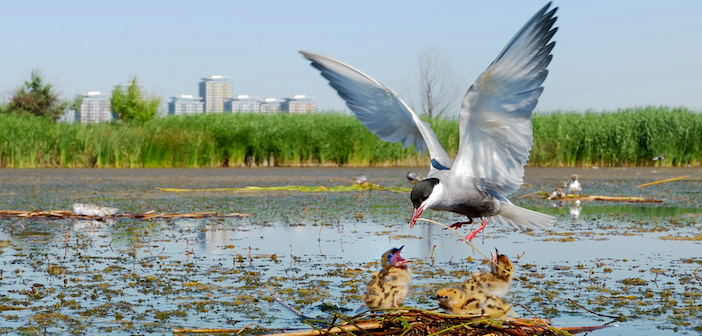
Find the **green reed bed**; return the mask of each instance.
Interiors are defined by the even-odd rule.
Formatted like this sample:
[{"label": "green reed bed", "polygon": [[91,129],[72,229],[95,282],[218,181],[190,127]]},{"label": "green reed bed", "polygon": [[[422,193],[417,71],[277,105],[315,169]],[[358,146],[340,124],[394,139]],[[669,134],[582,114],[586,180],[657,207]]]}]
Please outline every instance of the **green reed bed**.
[{"label": "green reed bed", "polygon": [[[298,166],[303,165],[388,166],[426,166],[428,160],[412,148],[402,149],[399,144],[384,143],[368,131],[352,116],[335,113],[322,113],[306,115],[288,115],[232,114],[228,113],[159,118],[142,125],[116,123],[87,125],[55,123],[43,119],[0,114],[0,167],[26,168],[31,167],[212,167],[252,165]],[[702,161],[702,115],[682,108],[675,109],[648,107],[601,113],[538,113],[533,115],[534,141],[530,163],[534,166],[590,166],[651,165],[653,157],[666,152],[662,165],[700,165]],[[458,121],[434,119],[431,123],[440,141],[452,157],[458,150]]]},{"label": "green reed bed", "polygon": [[[425,159],[411,148],[403,149],[397,144],[384,143],[368,131],[352,116],[330,113],[309,115],[209,114],[203,115],[159,118],[142,125],[126,125],[121,123],[88,125],[55,123],[37,118],[0,115],[0,167],[26,168],[31,167],[210,167],[256,165],[298,166],[305,165],[395,166],[424,164]],[[452,128],[456,139],[458,133],[454,122],[438,120],[433,123],[437,129]]]},{"label": "green reed bed", "polygon": [[[534,144],[530,158],[530,164],[534,166],[647,166],[655,164],[670,166],[700,165],[702,161],[702,114],[684,108],[644,107],[607,112],[564,113],[558,112],[543,114],[535,114],[532,119],[534,127]],[[655,162],[651,159],[656,157],[665,152],[663,162]]]}]

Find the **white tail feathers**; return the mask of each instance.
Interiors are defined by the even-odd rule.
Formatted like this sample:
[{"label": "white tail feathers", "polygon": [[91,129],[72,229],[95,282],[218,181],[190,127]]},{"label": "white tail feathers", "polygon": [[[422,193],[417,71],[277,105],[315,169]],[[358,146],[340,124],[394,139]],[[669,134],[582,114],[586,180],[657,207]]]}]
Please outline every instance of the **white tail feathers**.
[{"label": "white tail feathers", "polygon": [[534,211],[519,207],[513,204],[502,202],[500,202],[500,209],[497,215],[489,218],[492,222],[496,222],[503,225],[521,229],[532,228],[540,228],[554,224],[557,219],[553,216]]}]

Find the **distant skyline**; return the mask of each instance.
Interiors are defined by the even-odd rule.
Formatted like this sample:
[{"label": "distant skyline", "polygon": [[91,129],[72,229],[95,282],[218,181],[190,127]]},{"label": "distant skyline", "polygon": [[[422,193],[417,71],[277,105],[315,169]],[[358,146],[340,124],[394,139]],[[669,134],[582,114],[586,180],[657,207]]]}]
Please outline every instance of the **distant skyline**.
[{"label": "distant skyline", "polygon": [[[408,91],[407,83],[415,79],[419,55],[427,47],[444,54],[463,81],[462,93],[492,61],[517,31],[547,1],[352,1],[264,1],[227,1],[189,2],[183,1],[121,2],[43,1],[0,1],[3,16],[0,27],[4,33],[0,50],[0,99],[7,101],[13,91],[29,78],[32,69],[38,68],[65,100],[90,91],[111,92],[112,88],[136,75],[149,93],[159,96],[164,103],[171,97],[186,94],[197,96],[199,79],[212,75],[231,77],[234,93],[263,97],[289,97],[298,93],[317,98],[318,110],[348,110],[343,101],[319,74],[297,51],[306,50],[322,53],[352,65],[402,94]],[[552,4],[559,7],[554,58],[537,111],[607,109],[652,105],[683,106],[702,111],[702,19],[702,0],[683,0],[663,3],[659,1],[556,1]]]}]

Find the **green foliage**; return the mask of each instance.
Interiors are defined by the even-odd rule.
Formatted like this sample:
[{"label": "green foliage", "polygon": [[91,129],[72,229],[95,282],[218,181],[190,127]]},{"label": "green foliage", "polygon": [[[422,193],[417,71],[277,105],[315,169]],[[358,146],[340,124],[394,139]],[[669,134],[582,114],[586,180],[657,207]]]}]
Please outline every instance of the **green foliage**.
[{"label": "green foliage", "polygon": [[111,108],[119,119],[129,123],[134,122],[142,124],[153,119],[157,115],[160,102],[160,98],[146,96],[145,92],[142,92],[136,76],[132,78],[131,83],[126,89],[121,86],[116,86],[110,99]]},{"label": "green foliage", "polygon": [[67,109],[69,110],[76,111],[80,111],[80,108],[83,101],[83,95],[79,94],[77,94],[74,98],[74,99],[67,103]]},{"label": "green foliage", "polygon": [[[534,144],[530,158],[530,164],[536,166],[647,166],[655,163],[670,166],[699,165],[702,161],[702,115],[683,108],[651,107],[622,109],[616,112],[596,112],[588,111],[584,113],[571,112],[567,113],[559,112],[534,115],[532,120],[534,127]],[[651,159],[665,152],[665,159],[656,163]]]},{"label": "green foliage", "polygon": [[[178,116],[154,119],[143,123],[121,124],[56,124],[47,119],[26,116],[0,115],[0,167],[229,167],[261,165],[294,166],[308,165],[385,166],[428,166],[428,158],[410,148],[404,149],[398,144],[384,143],[368,131],[353,116],[331,113],[298,115],[286,114],[269,115],[233,113]],[[649,107],[624,110],[613,113],[551,113],[533,115],[534,143],[529,163],[533,166],[590,166],[651,165],[653,157],[665,152],[665,161],[656,164],[672,166],[702,164],[702,115],[682,108],[671,109]],[[434,119],[429,122],[449,154],[454,156],[458,149],[458,128],[456,120]]]},{"label": "green foliage", "polygon": [[61,101],[55,93],[51,84],[44,83],[44,79],[39,70],[36,69],[32,71],[30,80],[25,82],[23,86],[19,88],[14,92],[10,102],[3,108],[3,112],[21,115],[32,115],[47,118],[54,121],[62,115],[67,103]]}]

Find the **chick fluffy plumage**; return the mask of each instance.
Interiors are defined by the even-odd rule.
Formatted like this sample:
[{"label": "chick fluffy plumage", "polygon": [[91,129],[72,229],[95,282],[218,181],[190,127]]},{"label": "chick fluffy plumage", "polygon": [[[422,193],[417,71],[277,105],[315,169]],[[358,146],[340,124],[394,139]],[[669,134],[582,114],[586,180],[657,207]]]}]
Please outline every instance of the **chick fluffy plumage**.
[{"label": "chick fluffy plumage", "polygon": [[482,292],[501,298],[505,297],[509,289],[514,268],[512,263],[507,256],[500,254],[496,248],[494,253],[491,252],[492,260],[490,272],[482,272],[474,274],[465,281],[462,286],[465,291],[469,293],[474,292]]},{"label": "chick fluffy plumage", "polygon": [[394,248],[386,252],[382,257],[382,269],[373,273],[366,286],[366,290],[363,296],[363,300],[366,306],[370,309],[378,309],[397,308],[404,301],[409,291],[411,279],[411,274],[407,265],[410,261],[404,259],[399,255],[403,247],[398,248]]},{"label": "chick fluffy plumage", "polygon": [[507,316],[510,311],[510,303],[503,298],[508,292],[514,268],[512,263],[506,256],[501,254],[496,249],[494,254],[491,252],[493,262],[489,272],[482,272],[474,274],[467,279],[459,288],[443,288],[437,291],[435,299],[438,303],[440,307],[450,314],[459,315],[490,316],[496,318],[503,318]]},{"label": "chick fluffy plumage", "polygon": [[502,318],[506,317],[510,310],[510,306],[509,302],[502,298],[482,292],[467,292],[461,288],[444,288],[437,291],[436,299],[440,307],[444,309],[447,313],[455,315],[464,315],[487,316],[495,318]]}]

